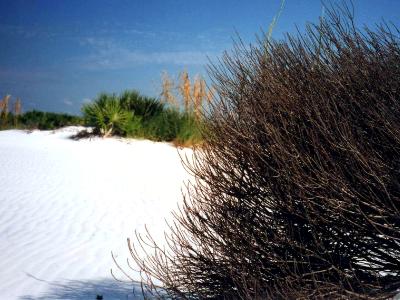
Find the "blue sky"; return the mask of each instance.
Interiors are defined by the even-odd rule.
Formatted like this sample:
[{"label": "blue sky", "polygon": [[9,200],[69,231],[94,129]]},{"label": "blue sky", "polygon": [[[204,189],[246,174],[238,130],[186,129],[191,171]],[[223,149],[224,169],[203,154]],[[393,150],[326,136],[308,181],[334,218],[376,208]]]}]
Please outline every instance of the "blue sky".
[{"label": "blue sky", "polygon": [[[164,70],[176,78],[181,70],[187,70],[191,75],[200,74],[206,76],[207,57],[213,60],[219,57],[223,50],[232,49],[232,38],[236,30],[246,43],[253,41],[262,28],[266,29],[279,9],[281,0],[145,0],[0,0],[0,98],[7,93],[22,99],[24,110],[35,109],[60,112],[79,113],[82,103],[94,98],[102,91],[118,93],[127,89],[136,89],[149,96],[159,96],[161,75]],[[294,32],[297,24],[301,29],[307,21],[316,21],[321,14],[322,5],[320,0],[286,0],[284,9],[273,33],[273,38],[280,38],[283,32]],[[354,0],[356,23],[372,25],[383,19],[399,24],[400,0]]]}]

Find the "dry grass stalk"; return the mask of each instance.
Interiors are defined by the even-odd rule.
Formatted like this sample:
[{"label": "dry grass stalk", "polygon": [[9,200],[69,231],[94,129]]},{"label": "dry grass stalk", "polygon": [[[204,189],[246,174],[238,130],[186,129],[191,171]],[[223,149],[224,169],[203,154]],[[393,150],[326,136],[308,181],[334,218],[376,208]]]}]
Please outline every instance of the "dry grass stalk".
[{"label": "dry grass stalk", "polygon": [[[178,86],[176,87],[182,97],[183,108],[185,112],[194,112],[197,118],[200,118],[203,111],[203,103],[207,102],[208,104],[212,103],[214,96],[214,89],[208,89],[205,80],[199,75],[195,76],[193,83],[190,80],[189,75],[187,71],[183,71],[179,77],[180,81]],[[167,73],[164,73],[162,79],[162,91],[161,95],[163,103],[168,103],[178,108],[178,102],[173,93],[174,86],[173,82],[170,78]]]},{"label": "dry grass stalk", "polygon": [[22,108],[21,101],[18,97],[16,101],[15,100],[14,108],[14,112],[15,116],[19,116],[21,114]]},{"label": "dry grass stalk", "polygon": [[14,126],[17,127],[18,123],[18,118],[21,114],[22,109],[21,100],[18,98],[17,98],[14,104]]},{"label": "dry grass stalk", "polygon": [[173,93],[174,86],[174,82],[173,81],[165,71],[162,76],[162,86],[161,101],[175,107],[179,107],[176,99]]},{"label": "dry grass stalk", "polygon": [[206,85],[204,80],[201,76],[197,76],[194,82],[193,89],[193,96],[194,112],[197,119],[201,117],[202,112],[202,108],[203,102],[207,97]]},{"label": "dry grass stalk", "polygon": [[[285,2],[285,0],[281,0],[281,4],[277,14],[274,17],[270,25],[269,26],[266,41],[270,41],[272,37],[272,34],[277,22],[279,19],[282,12],[284,8]],[[266,43],[267,47],[268,47],[268,42],[267,45]]]},{"label": "dry grass stalk", "polygon": [[11,95],[7,95],[2,99],[4,100],[0,101],[0,109],[2,116],[4,113],[4,115],[8,114],[9,98],[10,100]]},{"label": "dry grass stalk", "polygon": [[187,71],[183,71],[181,74],[181,80],[180,84],[179,89],[182,95],[183,99],[184,108],[185,112],[189,112],[190,111],[191,99],[191,85],[188,73]]},{"label": "dry grass stalk", "polygon": [[8,114],[9,110],[9,102],[11,95],[6,95],[4,99],[4,105],[3,112],[6,116]]},{"label": "dry grass stalk", "polygon": [[6,125],[8,116],[8,111],[10,95],[6,95],[0,103],[0,112],[2,121],[2,125]]}]

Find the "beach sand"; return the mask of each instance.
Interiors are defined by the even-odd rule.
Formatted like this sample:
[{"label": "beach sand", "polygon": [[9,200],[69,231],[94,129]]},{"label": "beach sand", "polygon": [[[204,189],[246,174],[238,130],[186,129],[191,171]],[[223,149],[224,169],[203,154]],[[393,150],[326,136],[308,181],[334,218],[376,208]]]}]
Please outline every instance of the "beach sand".
[{"label": "beach sand", "polygon": [[[102,295],[104,300],[115,299],[140,299],[140,289],[132,283],[120,283],[112,278],[110,268],[122,279],[126,279],[116,268],[111,255],[112,251],[122,266],[126,266],[126,260],[128,256],[127,237],[133,238],[135,229],[143,233],[145,223],[157,239],[161,239],[165,228],[165,218],[170,218],[170,213],[182,200],[181,190],[189,177],[182,165],[177,149],[167,143],[156,143],[144,140],[110,139],[95,138],[76,141],[68,138],[78,131],[76,126],[53,131],[34,131],[30,133],[19,130],[0,131],[0,299],[96,299],[96,295]],[[179,150],[181,154],[191,156],[191,149]],[[139,275],[130,270],[130,275],[139,280]]]}]

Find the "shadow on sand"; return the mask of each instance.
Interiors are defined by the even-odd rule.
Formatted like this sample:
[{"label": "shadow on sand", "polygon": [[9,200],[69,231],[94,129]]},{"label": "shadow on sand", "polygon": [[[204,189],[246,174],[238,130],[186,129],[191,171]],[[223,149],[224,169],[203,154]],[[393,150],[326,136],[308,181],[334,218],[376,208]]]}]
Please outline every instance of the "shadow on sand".
[{"label": "shadow on sand", "polygon": [[[72,300],[78,299],[83,300],[95,300],[99,299],[106,300],[131,300],[144,299],[141,288],[139,283],[128,282],[130,283],[119,282],[113,279],[95,280],[92,281],[68,280],[60,282],[49,282],[36,278],[28,273],[27,276],[32,277],[39,281],[48,283],[48,290],[43,294],[39,296],[35,296],[25,295],[19,298],[19,300],[67,300],[65,299]],[[152,299],[147,294],[146,299]]]}]

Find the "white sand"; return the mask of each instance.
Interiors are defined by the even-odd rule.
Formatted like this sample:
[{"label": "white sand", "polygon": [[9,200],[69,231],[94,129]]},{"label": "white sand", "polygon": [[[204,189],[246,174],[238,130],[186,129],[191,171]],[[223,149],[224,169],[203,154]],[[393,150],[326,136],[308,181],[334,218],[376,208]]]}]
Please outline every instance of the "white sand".
[{"label": "white sand", "polygon": [[[182,166],[177,149],[167,144],[133,140],[99,139],[74,141],[68,138],[78,129],[66,128],[58,131],[35,131],[31,133],[16,130],[0,131],[0,299],[96,299],[97,294],[103,295],[103,300],[118,299],[140,299],[131,292],[135,285],[119,283],[112,278],[110,269],[116,269],[111,256],[111,251],[115,253],[123,266],[128,256],[126,237],[134,237],[135,228],[142,232],[145,224],[160,237],[165,225],[164,220],[182,199],[181,190],[183,183],[189,176]],[[192,154],[186,148],[185,153]],[[134,277],[139,275],[131,273]]]}]

